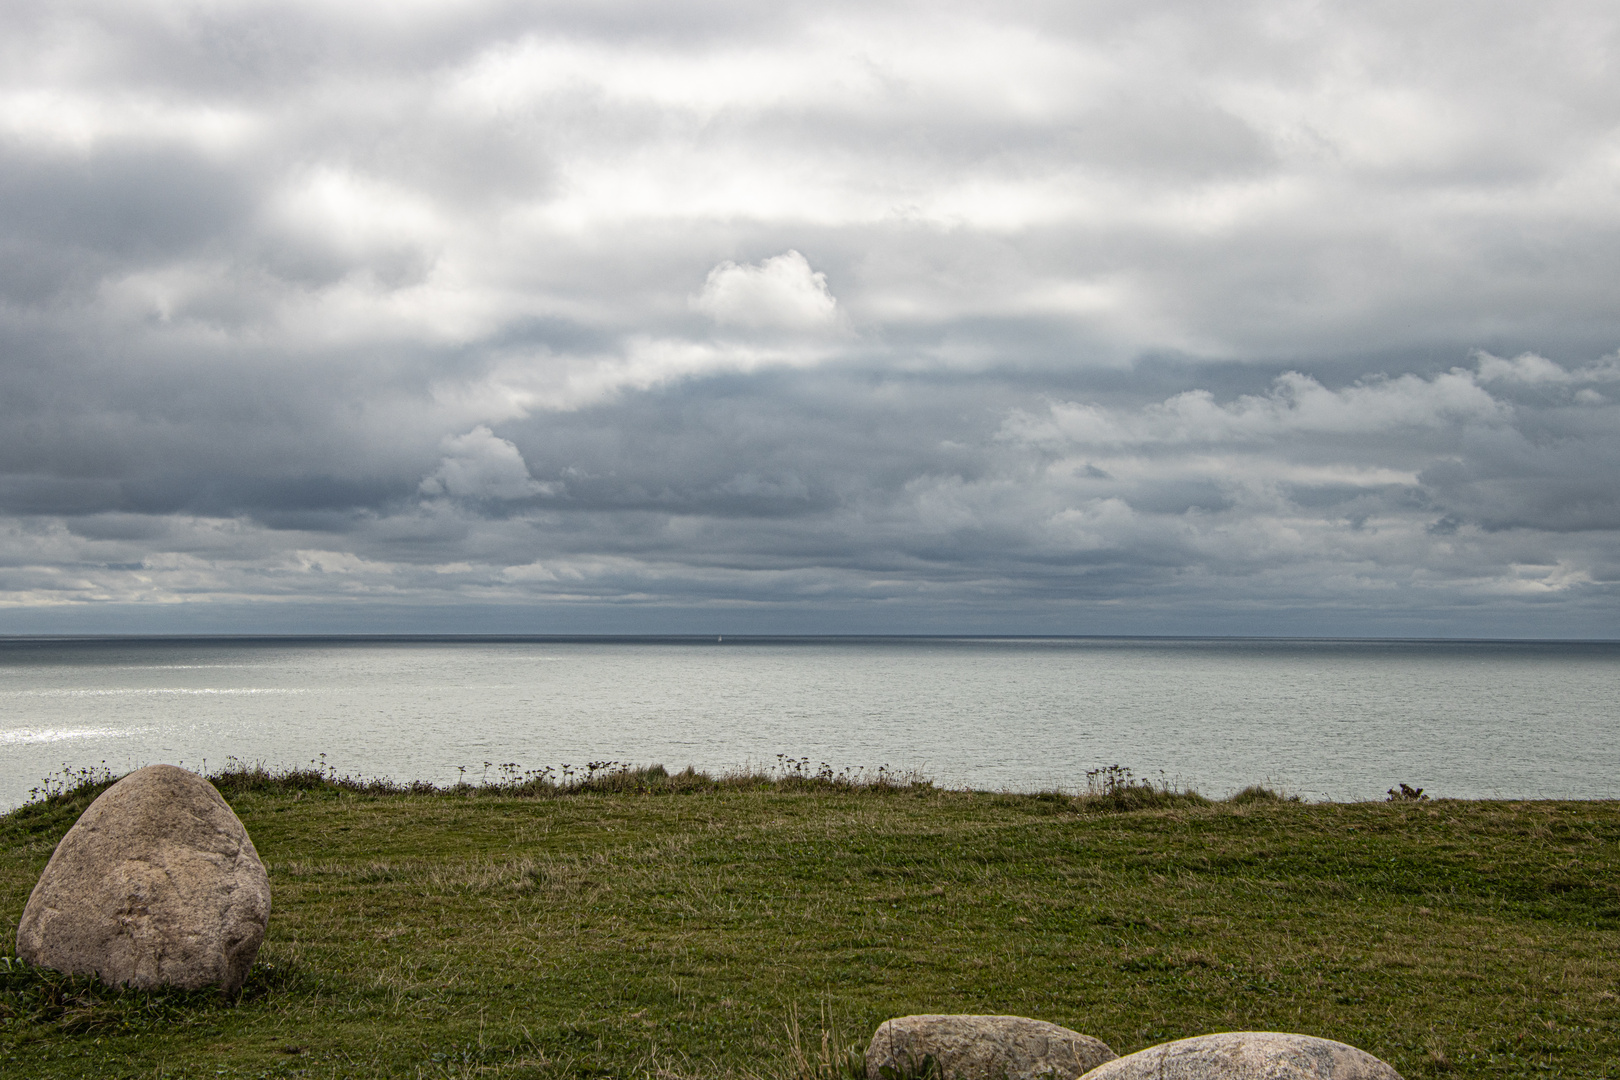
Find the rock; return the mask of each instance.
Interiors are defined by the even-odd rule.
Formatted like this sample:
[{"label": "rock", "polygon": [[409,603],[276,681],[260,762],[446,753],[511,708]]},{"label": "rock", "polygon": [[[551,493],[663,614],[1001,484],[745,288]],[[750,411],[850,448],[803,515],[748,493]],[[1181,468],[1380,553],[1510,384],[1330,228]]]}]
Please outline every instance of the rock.
[{"label": "rock", "polygon": [[1309,1080],[1401,1080],[1398,1073],[1386,1063],[1354,1047],[1331,1040],[1290,1033],[1262,1032],[1236,1032],[1207,1035],[1161,1044],[1109,1062],[1086,1073],[1084,1080]]},{"label": "rock", "polygon": [[57,846],[26,905],[17,932],[17,956],[29,963],[72,973],[94,973],[107,983],[145,988],[174,987],[189,989],[218,985],[229,994],[241,989],[262,942],[271,908],[268,876],[242,823],[211,784],[191,771],[157,764],[129,774],[95,799]]},{"label": "rock", "polygon": [[1071,1080],[1116,1056],[1110,1048],[1097,1039],[1048,1022],[1023,1017],[1000,1015],[948,1015],[932,1014],[893,1018],[880,1025],[866,1050],[865,1069],[868,1080],[883,1080],[882,1071],[887,1066],[907,1077],[919,1075],[925,1057],[932,1056],[939,1064],[939,1080],[1035,1080],[1042,1077]]}]

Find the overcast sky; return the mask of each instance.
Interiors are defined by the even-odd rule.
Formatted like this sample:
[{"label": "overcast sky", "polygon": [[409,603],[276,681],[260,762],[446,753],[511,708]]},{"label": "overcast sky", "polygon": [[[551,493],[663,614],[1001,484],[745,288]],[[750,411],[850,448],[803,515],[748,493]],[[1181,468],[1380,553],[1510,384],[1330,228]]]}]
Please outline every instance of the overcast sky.
[{"label": "overcast sky", "polygon": [[1610,0],[1507,3],[761,2],[391,3],[11,0],[0,8],[0,632],[1028,632],[1620,637],[1620,10]]}]

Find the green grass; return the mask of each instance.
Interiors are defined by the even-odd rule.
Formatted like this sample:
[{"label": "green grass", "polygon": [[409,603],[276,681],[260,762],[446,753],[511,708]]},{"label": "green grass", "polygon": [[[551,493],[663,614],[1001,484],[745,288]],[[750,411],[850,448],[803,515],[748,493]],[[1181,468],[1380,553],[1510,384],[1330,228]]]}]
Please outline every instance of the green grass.
[{"label": "green grass", "polygon": [[1417,802],[1303,805],[1253,790],[1222,804],[1106,778],[1089,797],[951,792],[892,778],[863,784],[827,775],[717,782],[698,775],[610,769],[559,787],[553,778],[506,776],[501,787],[412,792],[306,772],[278,778],[245,769],[217,779],[270,867],[274,912],[258,965],[238,1003],[204,993],[124,992],[26,967],[12,957],[16,920],[54,845],[102,784],[61,791],[0,818],[0,1074],[22,1076],[284,1076],[833,1077],[883,1018],[915,1012],[1006,1012],[1047,1019],[1102,1038],[1120,1053],[1207,1031],[1276,1028],[1357,1044],[1413,1077],[1620,1077],[1620,804],[1609,802]]}]

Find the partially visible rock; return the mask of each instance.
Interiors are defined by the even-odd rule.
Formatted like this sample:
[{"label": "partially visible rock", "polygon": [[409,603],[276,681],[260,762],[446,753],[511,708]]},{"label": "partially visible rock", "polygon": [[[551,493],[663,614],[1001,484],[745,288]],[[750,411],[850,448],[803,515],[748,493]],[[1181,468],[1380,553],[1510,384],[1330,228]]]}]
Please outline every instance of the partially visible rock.
[{"label": "partially visible rock", "polygon": [[271,909],[268,876],[242,823],[211,784],[191,771],[157,764],[129,774],[94,800],[57,846],[25,908],[17,932],[17,956],[29,963],[72,973],[93,973],[110,984],[194,989],[215,985],[232,994],[243,986],[263,938]]},{"label": "partially visible rock", "polygon": [[1048,1022],[1018,1016],[927,1014],[889,1019],[879,1026],[865,1054],[865,1069],[868,1080],[885,1080],[883,1069],[891,1068],[890,1078],[920,1076],[926,1057],[936,1061],[940,1072],[934,1080],[1036,1080],[1047,1077],[1071,1080],[1116,1056],[1109,1047],[1097,1039]]},{"label": "partially visible rock", "polygon": [[1086,1073],[1083,1080],[1401,1080],[1398,1073],[1386,1063],[1354,1047],[1331,1040],[1290,1033],[1262,1032],[1238,1032],[1207,1035],[1161,1044],[1109,1062]]}]

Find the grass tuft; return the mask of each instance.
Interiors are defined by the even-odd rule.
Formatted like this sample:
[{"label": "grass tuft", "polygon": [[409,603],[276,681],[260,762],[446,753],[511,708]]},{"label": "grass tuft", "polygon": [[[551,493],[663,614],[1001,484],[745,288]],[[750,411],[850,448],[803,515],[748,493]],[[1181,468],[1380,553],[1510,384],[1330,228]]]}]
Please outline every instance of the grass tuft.
[{"label": "grass tuft", "polygon": [[1298,795],[1286,796],[1270,788],[1258,785],[1250,785],[1225,799],[1226,803],[1236,806],[1263,804],[1275,804],[1287,802],[1297,803],[1301,801]]},{"label": "grass tuft", "polygon": [[1132,770],[1116,764],[1086,772],[1088,790],[1074,799],[1075,808],[1083,812],[1129,812],[1147,810],[1167,810],[1210,806],[1212,801],[1194,791],[1178,789],[1163,781],[1155,782],[1135,777]]},{"label": "grass tuft", "polygon": [[820,1008],[820,1021],[817,1035],[810,1037],[808,1046],[805,1032],[801,1028],[797,1003],[790,1004],[788,1019],[784,1026],[784,1048],[764,1080],[866,1080],[864,1045],[848,1042],[845,1033],[832,1019],[830,1006],[824,1001]]},{"label": "grass tuft", "polygon": [[[476,780],[437,785],[424,781],[404,782],[342,774],[324,762],[324,755],[306,767],[279,769],[234,760],[207,778],[224,794],[328,791],[370,795],[411,795],[519,798],[550,798],[589,795],[675,795],[743,791],[768,792],[916,792],[933,790],[934,784],[919,774],[894,772],[885,765],[871,770],[856,768],[834,772],[828,764],[810,769],[809,760],[781,757],[773,770],[744,770],[715,776],[689,767],[673,774],[660,764],[639,766],[607,760],[523,771],[516,763],[488,764]],[[90,788],[82,784],[64,789],[63,799]],[[111,782],[96,780],[95,794]]]}]

